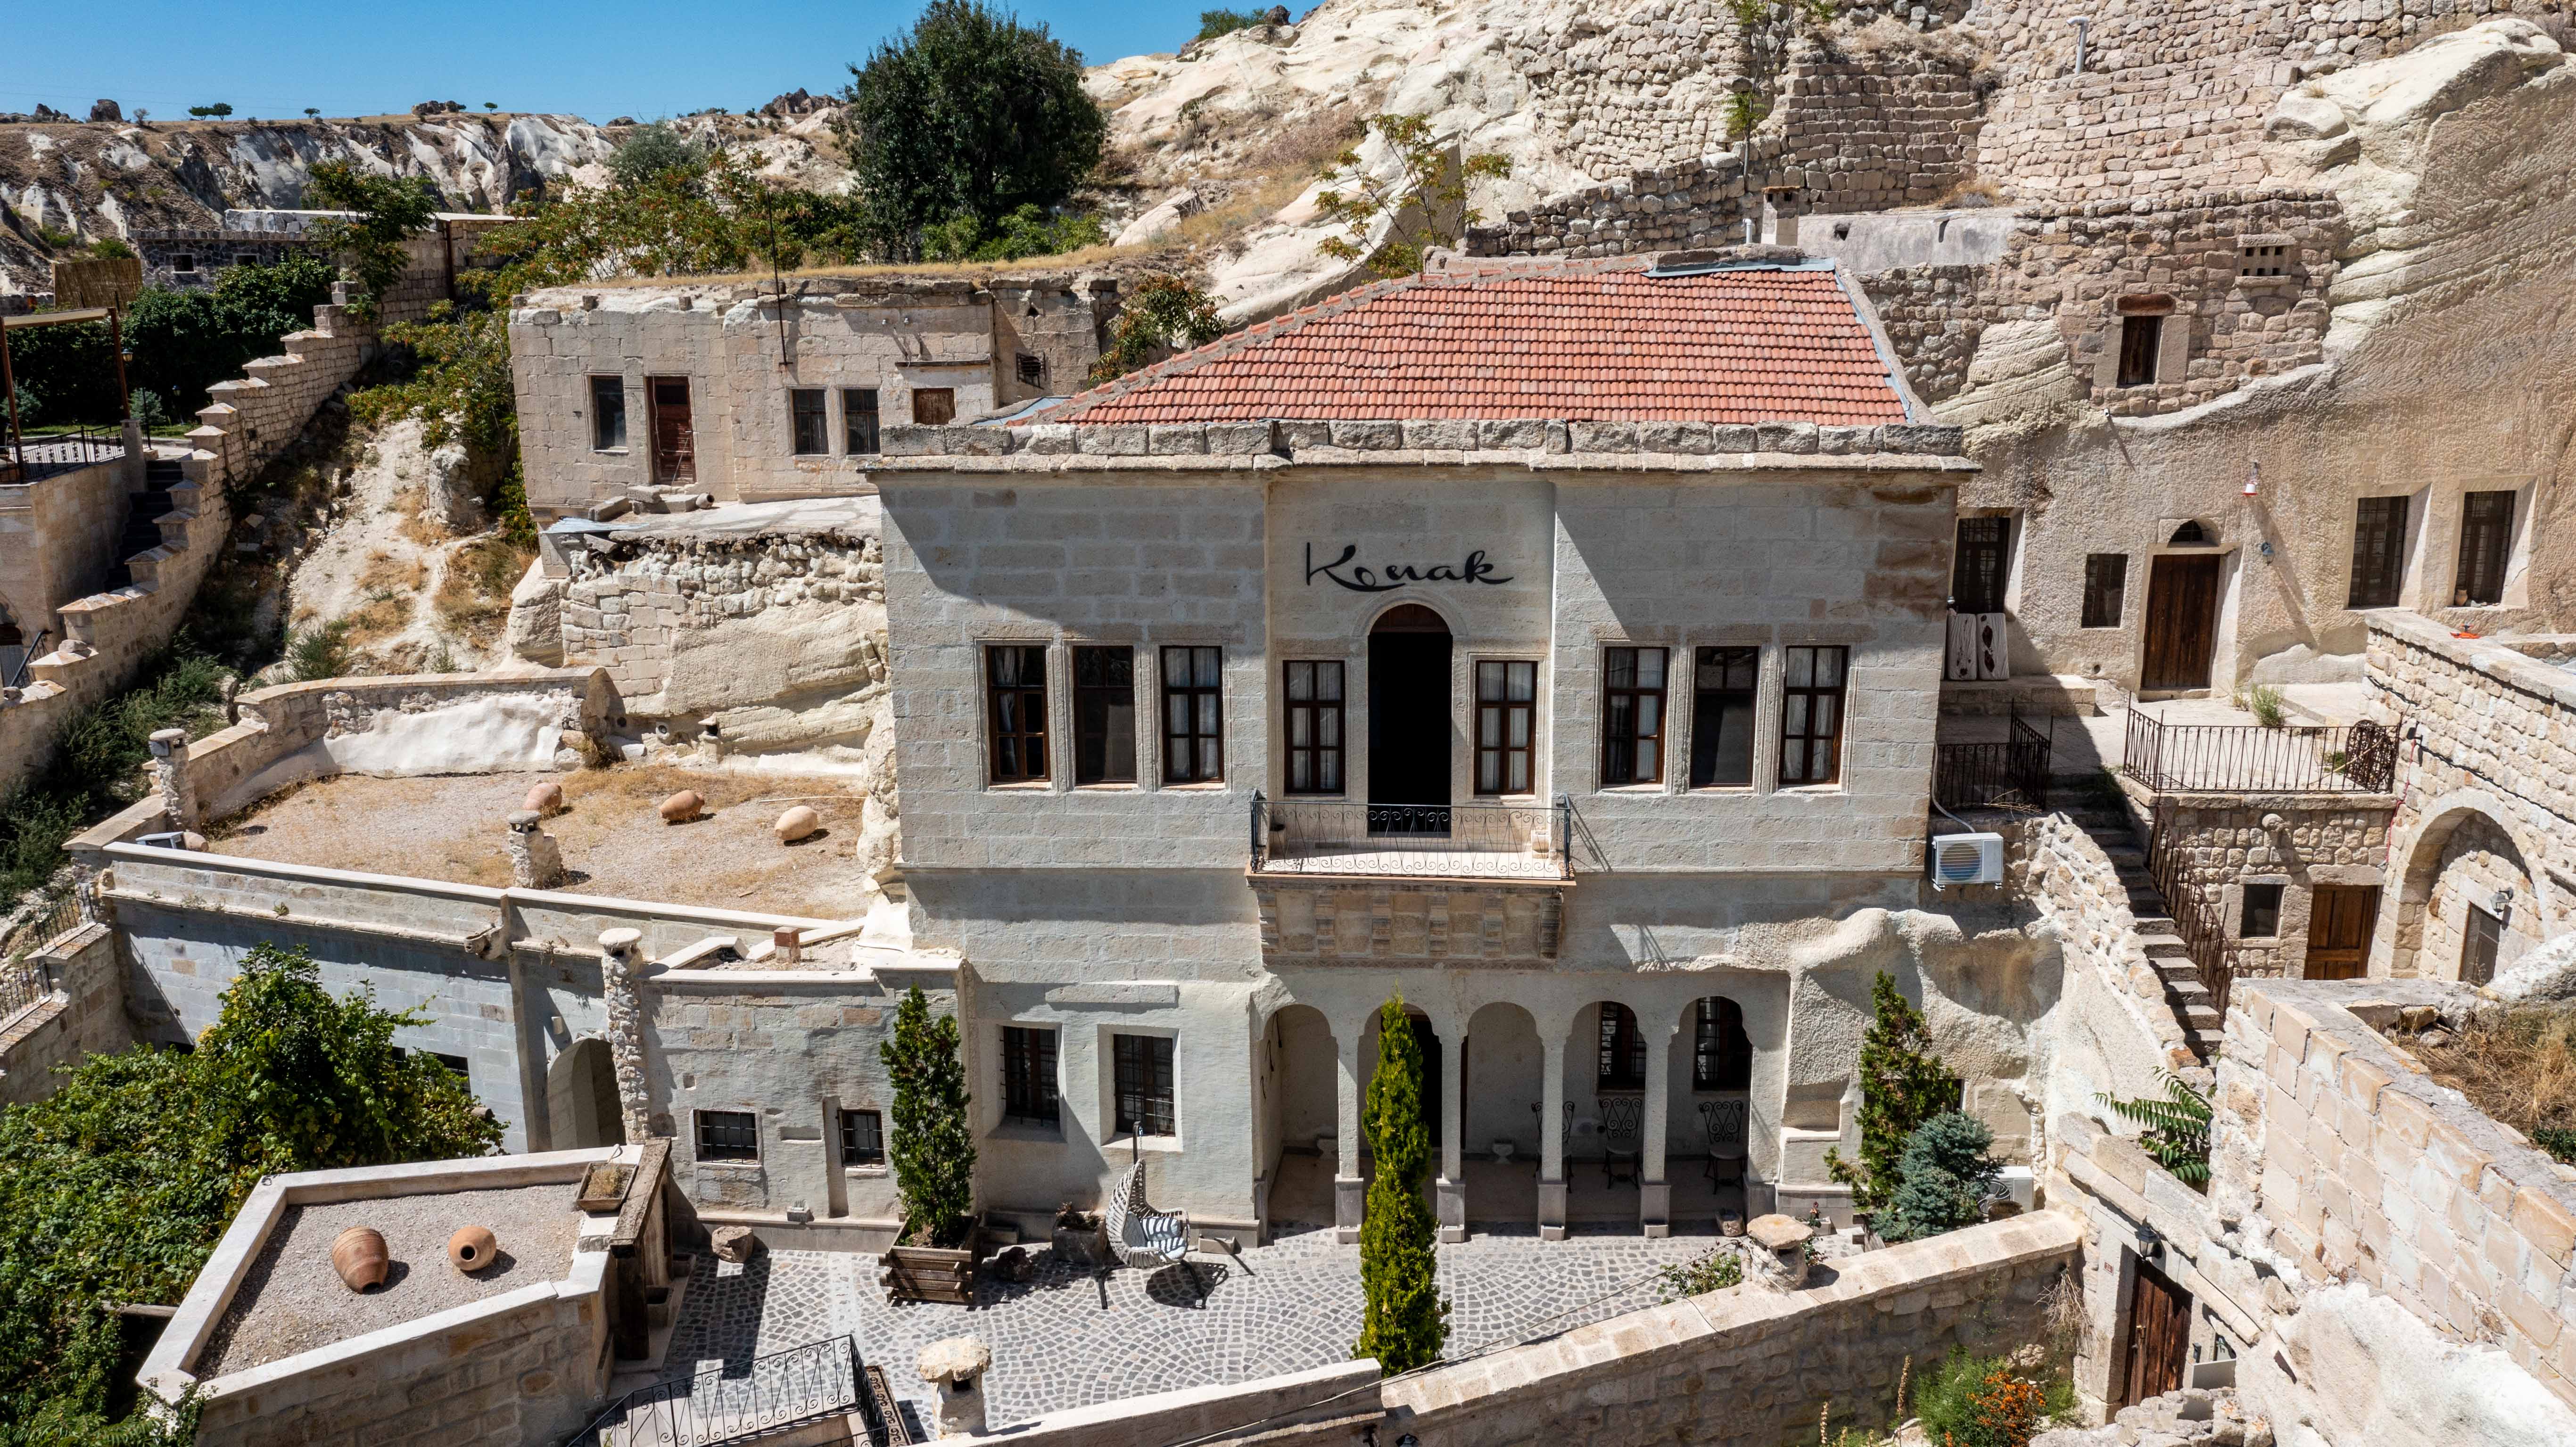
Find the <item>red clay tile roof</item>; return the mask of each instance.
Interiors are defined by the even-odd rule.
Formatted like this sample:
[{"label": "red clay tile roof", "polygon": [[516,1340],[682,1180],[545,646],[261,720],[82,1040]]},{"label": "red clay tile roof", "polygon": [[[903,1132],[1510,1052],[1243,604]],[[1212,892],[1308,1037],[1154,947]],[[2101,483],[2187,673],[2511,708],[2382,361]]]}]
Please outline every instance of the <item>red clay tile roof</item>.
[{"label": "red clay tile roof", "polygon": [[1084,394],[1031,421],[1092,423],[1400,419],[1680,420],[1732,424],[1779,421],[1865,426],[1909,420],[1868,329],[1832,271],[1761,268],[1661,277],[1634,270],[1418,276],[1362,289],[1226,338]]}]

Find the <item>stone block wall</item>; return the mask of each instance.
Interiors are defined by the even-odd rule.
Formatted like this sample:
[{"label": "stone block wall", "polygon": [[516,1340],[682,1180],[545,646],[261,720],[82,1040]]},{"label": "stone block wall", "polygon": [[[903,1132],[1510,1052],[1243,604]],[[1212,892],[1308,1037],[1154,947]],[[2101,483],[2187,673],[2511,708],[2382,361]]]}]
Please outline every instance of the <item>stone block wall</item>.
[{"label": "stone block wall", "polygon": [[1813,1439],[1825,1407],[1833,1424],[1893,1426],[1896,1381],[1908,1362],[1918,1374],[1959,1344],[1986,1354],[2010,1351],[2041,1338],[2038,1299],[2076,1262],[2081,1229],[2065,1215],[2039,1213],[1835,1261],[1820,1283],[1785,1293],[1748,1285],[1690,1298],[1386,1383],[1382,1393],[1390,1419],[1380,1434],[1412,1433],[1424,1447],[1569,1442],[1605,1447],[1696,1441],[1763,1443]]},{"label": "stone block wall", "polygon": [[41,972],[53,983],[55,993],[0,1029],[0,1104],[22,1104],[45,1098],[56,1088],[56,1067],[76,1065],[92,1054],[120,1051],[134,1042],[126,1014],[123,974],[112,932],[105,924],[85,924],[28,956],[21,968]]},{"label": "stone block wall", "polygon": [[2006,880],[2001,893],[2027,903],[2059,924],[2061,943],[2071,960],[2103,985],[2118,1014],[2094,1020],[2095,1036],[2113,1045],[2103,1086],[2160,1070],[2197,1070],[2197,1060],[2167,999],[2161,979],[2146,956],[2124,881],[2099,844],[2067,815],[2049,812],[2006,825]]},{"label": "stone block wall", "polygon": [[[2168,901],[2178,911],[2194,903],[2222,928],[2225,961],[2238,977],[2303,977],[2312,904],[2316,885],[2381,886],[2395,798],[2384,795],[2202,795],[2167,796],[2155,802],[2158,851],[2175,856],[2175,875],[2189,899]],[[2243,895],[2249,883],[2283,886],[2277,934],[2247,938],[2243,931]]]},{"label": "stone block wall", "polygon": [[1872,304],[1912,387],[1925,402],[1937,404],[1957,395],[1967,383],[1969,367],[1986,327],[2018,313],[2020,308],[1995,294],[1994,268],[1965,265],[1907,266],[1862,274],[1856,278]]},{"label": "stone block wall", "polygon": [[1782,164],[1800,175],[1812,210],[1825,213],[1863,212],[1935,203],[1975,175],[1976,138],[1983,118],[1965,54],[1889,48],[1852,56],[1807,45],[1793,57],[1763,130],[1780,135]]}]

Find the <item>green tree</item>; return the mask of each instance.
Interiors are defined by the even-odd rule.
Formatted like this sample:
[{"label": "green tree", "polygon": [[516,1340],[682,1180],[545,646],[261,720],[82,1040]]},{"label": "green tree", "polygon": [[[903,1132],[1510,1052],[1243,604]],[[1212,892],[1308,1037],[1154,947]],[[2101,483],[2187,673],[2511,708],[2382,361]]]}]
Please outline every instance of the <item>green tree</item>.
[{"label": "green tree", "polygon": [[410,257],[405,242],[428,231],[433,224],[439,194],[426,179],[375,175],[343,162],[324,162],[310,169],[304,199],[314,207],[355,212],[355,219],[328,218],[308,230],[322,247],[345,254],[350,277],[365,289],[355,308],[363,316],[372,318],[382,296],[400,279]]},{"label": "green tree", "polygon": [[1860,1161],[1855,1165],[1829,1149],[1826,1164],[1833,1180],[1852,1186],[1855,1209],[1875,1212],[1889,1205],[1902,1178],[1901,1156],[1913,1132],[1926,1120],[1960,1105],[1961,1081],[1932,1054],[1923,1015],[1905,1000],[1892,976],[1881,970],[1873,984],[1874,1022],[1864,1035],[1858,1070],[1862,1092]]},{"label": "green tree", "polygon": [[1106,120],[1084,89],[1080,55],[1051,36],[1045,24],[1023,25],[1015,15],[977,0],[931,0],[909,33],[880,46],[864,66],[854,64],[839,127],[867,202],[872,239],[887,253],[909,254],[921,229],[963,213],[990,223],[1027,205],[1049,210],[1062,203],[1100,160]]},{"label": "green tree", "polygon": [[2139,1137],[2139,1146],[2178,1179],[2197,1186],[2208,1183],[2212,1103],[2178,1077],[2167,1071],[2162,1077],[2165,1098],[2118,1099],[2106,1093],[2097,1093],[2096,1101],[2124,1119],[2148,1127]]},{"label": "green tree", "polygon": [[1264,24],[1266,12],[1213,9],[1200,12],[1201,25],[1193,40],[1204,41],[1235,31]]},{"label": "green tree", "polygon": [[1362,1331],[1352,1350],[1355,1358],[1375,1357],[1390,1376],[1436,1360],[1447,1337],[1448,1303],[1438,1296],[1434,1247],[1437,1227],[1422,1197],[1430,1166],[1429,1132],[1423,1117],[1423,1057],[1399,994],[1381,1007],[1379,1052],[1361,1121],[1372,1154],[1374,1174],[1368,1189],[1360,1244],[1364,1310]]},{"label": "green tree", "polygon": [[969,1101],[954,1015],[932,1016],[923,992],[915,985],[900,1003],[891,1037],[879,1046],[879,1055],[891,1078],[893,1128],[887,1156],[915,1243],[951,1249],[963,1247],[971,1236],[973,1180],[976,1151],[968,1120]]},{"label": "green tree", "polygon": [[1091,369],[1087,380],[1095,386],[1147,365],[1175,351],[1203,345],[1223,333],[1224,328],[1213,301],[1180,278],[1166,274],[1148,274],[1127,291],[1113,323],[1110,344]]},{"label": "green tree", "polygon": [[611,153],[606,165],[619,184],[633,186],[674,170],[693,170],[703,165],[707,157],[705,149],[680,135],[666,123],[656,120],[638,128]]},{"label": "green tree", "polygon": [[[1434,139],[1427,115],[1380,114],[1366,122],[1396,157],[1399,174],[1386,182],[1368,175],[1357,147],[1346,150],[1334,161],[1346,179],[1317,195],[1318,213],[1326,223],[1348,227],[1349,237],[1329,237],[1319,245],[1325,255],[1344,262],[1363,261],[1382,278],[1419,274],[1428,247],[1458,245],[1466,228],[1481,219],[1481,212],[1464,205],[1472,180],[1508,177],[1512,163],[1501,154],[1481,154],[1455,159],[1451,148]],[[1394,226],[1387,240],[1372,251],[1365,247],[1380,218],[1391,218]]]},{"label": "green tree", "polygon": [[226,103],[219,102],[208,105],[188,107],[188,114],[194,117],[219,119],[230,116],[233,112],[233,107]]},{"label": "green tree", "polygon": [[503,1127],[475,1102],[463,1081],[425,1053],[398,1058],[390,1039],[396,1027],[428,1023],[415,1013],[383,1011],[367,993],[336,1000],[319,986],[317,967],[302,954],[260,945],[247,954],[216,1021],[192,1053],[139,1048],[88,1059],[45,1101],[0,1109],[0,1445],[184,1443],[186,1425],[169,1434],[146,1419],[107,1422],[107,1383],[116,1359],[112,1302],[176,1303],[247,1195],[263,1174],[487,1154],[499,1143]]},{"label": "green tree", "polygon": [[1988,1126],[1955,1109],[1932,1117],[1911,1133],[1899,1162],[1901,1180],[1888,1207],[1873,1223],[1877,1235],[1892,1243],[1938,1235],[1981,1220],[1983,1201],[1995,1191],[2002,1167],[1988,1156],[1994,1139]]}]

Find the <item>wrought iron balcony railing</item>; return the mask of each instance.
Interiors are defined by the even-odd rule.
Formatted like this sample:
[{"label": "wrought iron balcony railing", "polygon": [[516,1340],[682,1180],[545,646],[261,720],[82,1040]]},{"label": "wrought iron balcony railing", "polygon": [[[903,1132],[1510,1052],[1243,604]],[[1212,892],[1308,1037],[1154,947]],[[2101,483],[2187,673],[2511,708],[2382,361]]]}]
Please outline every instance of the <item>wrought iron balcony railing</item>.
[{"label": "wrought iron balcony railing", "polygon": [[1561,879],[1570,877],[1571,802],[1561,795],[1554,803],[1481,803],[1438,805],[1393,805],[1321,800],[1270,800],[1257,793],[1251,805],[1250,838],[1252,867],[1255,873],[1446,878]]}]

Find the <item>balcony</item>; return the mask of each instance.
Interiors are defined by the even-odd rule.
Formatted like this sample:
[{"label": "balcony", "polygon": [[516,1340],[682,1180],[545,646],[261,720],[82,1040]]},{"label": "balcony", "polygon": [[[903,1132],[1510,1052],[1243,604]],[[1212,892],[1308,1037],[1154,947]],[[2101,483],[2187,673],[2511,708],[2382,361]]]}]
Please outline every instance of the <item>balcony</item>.
[{"label": "balcony", "polygon": [[2393,729],[2364,720],[2346,726],[2284,727],[2170,723],[2140,708],[2128,715],[2121,773],[2156,793],[2381,794],[2392,788],[2398,739]]},{"label": "balcony", "polygon": [[1566,844],[1571,821],[1571,803],[1562,797],[1552,804],[1387,805],[1337,801],[1275,801],[1256,794],[1250,816],[1251,871],[1257,876],[1296,875],[1336,878],[1401,878],[1502,882],[1556,882],[1572,877]]}]

